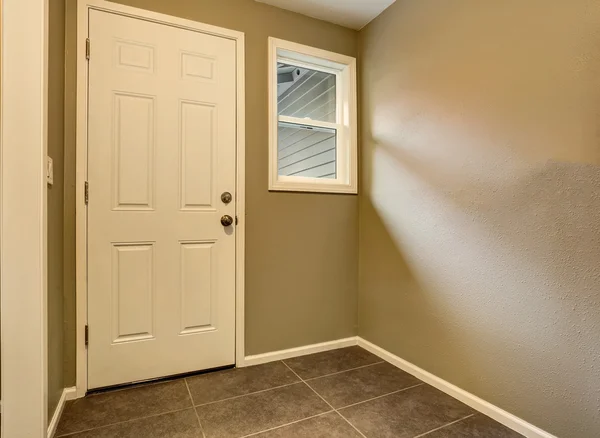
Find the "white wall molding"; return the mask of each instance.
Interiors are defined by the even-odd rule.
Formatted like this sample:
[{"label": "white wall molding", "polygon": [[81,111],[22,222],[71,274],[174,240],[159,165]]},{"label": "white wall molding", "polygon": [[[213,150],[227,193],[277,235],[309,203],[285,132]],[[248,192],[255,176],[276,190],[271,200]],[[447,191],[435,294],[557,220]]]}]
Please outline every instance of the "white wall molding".
[{"label": "white wall molding", "polygon": [[54,413],[48,427],[47,438],[53,438],[55,434],[63,412],[67,400],[72,400],[77,398],[77,391],[76,387],[71,387],[69,388],[64,388]]},{"label": "white wall molding", "polygon": [[471,407],[476,410],[492,418],[502,424],[529,438],[557,438],[557,437],[498,407],[452,384],[397,356],[370,342],[358,336],[357,344],[361,347],[436,388]]},{"label": "white wall molding", "polygon": [[322,352],[357,345],[357,337],[350,337],[342,339],[299,347],[250,356],[245,356],[245,366],[249,366],[262,364],[270,362]]},{"label": "white wall molding", "polygon": [[72,386],[74,387],[65,388],[64,393],[65,391],[65,401],[75,400],[75,399],[79,398],[77,395],[77,390],[76,386]]}]

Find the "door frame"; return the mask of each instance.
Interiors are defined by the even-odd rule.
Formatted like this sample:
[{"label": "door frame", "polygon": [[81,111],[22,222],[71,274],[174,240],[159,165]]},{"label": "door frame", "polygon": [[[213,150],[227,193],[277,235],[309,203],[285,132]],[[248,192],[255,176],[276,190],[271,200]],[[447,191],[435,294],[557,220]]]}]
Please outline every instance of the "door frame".
[{"label": "door frame", "polygon": [[88,36],[89,10],[103,11],[120,15],[230,39],[236,42],[236,75],[237,79],[236,126],[236,214],[239,219],[236,229],[235,254],[236,274],[235,291],[235,354],[236,366],[240,367],[244,366],[245,349],[244,318],[245,228],[245,38],[244,33],[154,12],[122,5],[103,0],[77,0],[77,80],[76,189],[76,374],[77,398],[85,396],[88,388],[87,359],[87,349],[85,345],[85,328],[87,321],[87,211],[85,200],[85,183],[87,179],[88,131],[88,63],[86,59],[86,40]]},{"label": "door frame", "polygon": [[0,208],[1,308],[1,381],[2,417],[0,434],[6,438],[18,436],[45,437],[48,429],[47,364],[47,187],[46,178],[48,90],[48,0],[2,0],[2,59],[0,63],[2,70],[0,161]]}]

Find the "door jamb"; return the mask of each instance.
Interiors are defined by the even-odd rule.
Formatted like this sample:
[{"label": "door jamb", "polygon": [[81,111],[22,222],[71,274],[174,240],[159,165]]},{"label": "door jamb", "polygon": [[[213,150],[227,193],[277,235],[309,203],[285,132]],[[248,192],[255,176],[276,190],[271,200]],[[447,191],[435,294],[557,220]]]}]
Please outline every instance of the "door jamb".
[{"label": "door jamb", "polygon": [[236,142],[236,214],[239,220],[236,230],[235,254],[236,272],[236,305],[235,352],[236,366],[240,367],[244,366],[245,350],[244,310],[245,236],[245,38],[244,33],[167,15],[122,5],[104,0],[77,0],[77,90],[76,183],[76,376],[77,398],[85,396],[88,387],[87,370],[87,350],[85,344],[85,327],[87,323],[87,208],[85,202],[85,183],[87,179],[87,166],[88,72],[88,63],[86,59],[86,38],[88,37],[89,13],[91,9],[103,11],[230,39],[236,42],[237,85],[236,120],[237,127]]},{"label": "door jamb", "polygon": [[1,27],[2,61],[0,152],[0,255],[2,272],[1,279],[1,381],[2,417],[0,435],[7,437],[24,436],[41,438],[46,436],[48,424],[47,304],[47,194],[46,171],[48,113],[48,0],[2,0],[2,23]]}]

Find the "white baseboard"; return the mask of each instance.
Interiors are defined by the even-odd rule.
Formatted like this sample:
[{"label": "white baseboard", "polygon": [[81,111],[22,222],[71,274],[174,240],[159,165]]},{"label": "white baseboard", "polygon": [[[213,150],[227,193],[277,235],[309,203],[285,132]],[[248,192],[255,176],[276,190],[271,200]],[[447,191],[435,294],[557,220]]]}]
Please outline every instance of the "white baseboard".
[{"label": "white baseboard", "polygon": [[78,398],[77,395],[77,389],[74,385],[74,387],[65,388],[64,392],[66,393],[66,401],[74,400],[74,399]]},{"label": "white baseboard", "polygon": [[244,366],[249,366],[262,364],[279,360],[289,359],[290,358],[337,349],[357,345],[357,337],[351,337],[332,341],[326,342],[299,347],[250,356],[245,356]]},{"label": "white baseboard", "polygon": [[76,387],[71,387],[69,388],[65,388],[62,393],[57,406],[48,427],[47,438],[53,438],[60,420],[62,414],[66,403],[66,401],[76,399]]},{"label": "white baseboard", "polygon": [[357,342],[358,345],[403,370],[447,394],[515,431],[529,438],[557,438],[557,437],[498,407],[434,375],[362,338],[358,337]]},{"label": "white baseboard", "polygon": [[[299,347],[256,355],[246,356],[242,366],[250,366],[312,354],[357,345],[447,394],[515,431],[529,438],[558,438],[553,435],[502,409],[456,386],[405,360],[360,337],[350,337],[342,339]],[[67,400],[77,399],[76,387],[71,388],[65,388],[48,429],[48,438],[52,438]]]}]

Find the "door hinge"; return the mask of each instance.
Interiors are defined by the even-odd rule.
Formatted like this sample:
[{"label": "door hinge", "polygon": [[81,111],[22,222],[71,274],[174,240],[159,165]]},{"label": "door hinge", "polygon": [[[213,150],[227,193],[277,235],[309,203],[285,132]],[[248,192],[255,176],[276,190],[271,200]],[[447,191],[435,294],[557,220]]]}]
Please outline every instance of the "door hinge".
[{"label": "door hinge", "polygon": [[90,45],[90,39],[88,38],[86,38],[86,60],[90,60],[90,54],[91,50]]},{"label": "door hinge", "polygon": [[238,223],[238,217],[236,214],[235,219],[235,224],[237,227]]},{"label": "door hinge", "polygon": [[85,327],[85,335],[84,333],[85,344],[86,348],[89,344],[89,327],[87,324]]},{"label": "door hinge", "polygon": [[84,200],[86,205],[88,205],[89,201],[89,184],[86,180],[85,184],[84,193]]}]

